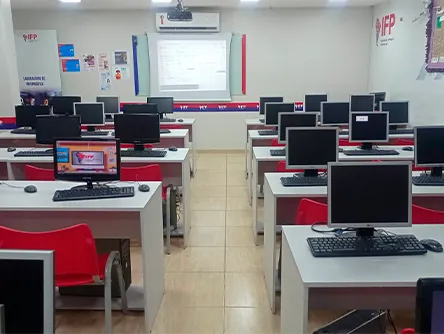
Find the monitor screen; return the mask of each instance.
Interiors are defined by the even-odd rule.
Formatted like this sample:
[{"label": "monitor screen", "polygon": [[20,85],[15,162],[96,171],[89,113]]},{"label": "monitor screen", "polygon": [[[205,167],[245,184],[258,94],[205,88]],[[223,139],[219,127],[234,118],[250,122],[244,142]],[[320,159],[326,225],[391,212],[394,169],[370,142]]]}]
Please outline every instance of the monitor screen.
[{"label": "monitor screen", "polygon": [[318,169],[327,167],[328,162],[333,162],[337,161],[338,153],[338,128],[319,128],[287,128],[287,145],[286,156],[287,168]]},{"label": "monitor screen", "polygon": [[158,109],[156,104],[150,103],[145,103],[141,104],[125,104],[123,109],[123,113],[128,114],[137,114],[158,113]]},{"label": "monitor screen", "polygon": [[288,113],[280,113],[279,116],[278,127],[279,135],[278,139],[279,143],[284,144],[286,143],[286,127],[316,127],[317,123],[318,113],[311,113],[293,112]]},{"label": "monitor screen", "polygon": [[81,125],[99,126],[105,124],[104,103],[98,103],[74,103],[74,111],[75,115],[79,115],[81,118]]},{"label": "monitor screen", "polygon": [[293,112],[293,114],[295,110],[295,106],[294,103],[271,103],[269,102],[265,104],[265,125],[273,126],[277,126],[278,125],[279,115],[280,113],[289,112]]},{"label": "monitor screen", "polygon": [[81,102],[81,97],[79,96],[54,96],[51,100],[52,110],[53,114],[69,115],[73,115],[74,113],[74,103]]},{"label": "monitor screen", "polygon": [[389,140],[388,131],[388,114],[383,112],[357,112],[359,113],[352,112],[350,118],[350,126],[349,130],[350,142],[370,143],[377,142],[386,142]]},{"label": "monitor screen", "polygon": [[120,139],[122,143],[132,143],[136,144],[155,143],[160,143],[160,127],[159,114],[120,114],[114,116],[115,133],[115,137]]},{"label": "monitor screen", "polygon": [[368,163],[360,162],[358,163],[341,163],[329,164],[328,175],[328,223],[330,227],[354,227],[358,228],[411,226],[411,200],[412,196],[411,187],[411,162],[387,162]]},{"label": "monitor screen", "polygon": [[350,111],[349,102],[323,102],[321,106],[321,125],[348,125],[350,120]]},{"label": "monitor screen", "polygon": [[174,111],[174,98],[172,97],[150,97],[148,98],[147,99],[147,103],[156,104],[158,112],[164,114],[169,113],[173,113]]},{"label": "monitor screen", "polygon": [[321,103],[327,101],[327,94],[312,94],[308,95],[305,95],[304,106],[304,111],[309,112],[320,112],[321,110]]},{"label": "monitor screen", "polygon": [[15,107],[16,123],[17,127],[27,127],[36,128],[36,116],[41,115],[50,115],[50,110],[49,106],[29,106],[19,105]]},{"label": "monitor screen", "polygon": [[369,94],[367,95],[351,95],[350,98],[350,111],[353,112],[369,112],[374,111],[375,105],[375,95]]},{"label": "monitor screen", "polygon": [[422,126],[414,128],[415,148],[415,165],[419,166],[434,167],[439,167],[444,166],[444,126]]},{"label": "monitor screen", "polygon": [[380,103],[386,99],[386,92],[371,92],[370,94],[374,95],[375,97],[375,110],[377,110],[381,111],[380,107]]},{"label": "monitor screen", "polygon": [[110,114],[119,113],[120,111],[120,104],[119,97],[117,96],[97,96],[96,98],[96,102],[100,102],[104,104],[104,110],[105,114]]},{"label": "monitor screen", "polygon": [[37,116],[36,143],[46,145],[52,145],[54,142],[54,138],[79,138],[81,135],[81,121],[80,116]]},{"label": "monitor screen", "polygon": [[265,113],[265,103],[273,103],[271,102],[279,103],[283,103],[283,97],[260,97],[260,104],[259,109],[260,115],[264,115]]},{"label": "monitor screen", "polygon": [[409,101],[388,101],[386,102],[380,102],[380,111],[384,112],[388,112],[389,116],[389,125],[407,125],[409,122]]},{"label": "monitor screen", "polygon": [[68,180],[75,181],[86,180],[90,177],[92,181],[107,180],[120,180],[120,145],[119,140],[113,139],[98,139],[87,138],[78,140],[62,139],[56,141],[54,149],[55,159],[55,180]]}]

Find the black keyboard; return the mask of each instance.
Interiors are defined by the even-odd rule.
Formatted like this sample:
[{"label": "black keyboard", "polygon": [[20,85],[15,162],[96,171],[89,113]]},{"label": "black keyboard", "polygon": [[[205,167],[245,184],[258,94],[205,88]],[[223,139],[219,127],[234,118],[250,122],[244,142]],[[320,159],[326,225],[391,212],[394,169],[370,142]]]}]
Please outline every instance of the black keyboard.
[{"label": "black keyboard", "polygon": [[359,150],[344,150],[342,153],[348,156],[371,156],[375,155],[388,156],[392,156],[401,154],[398,151],[394,150],[381,150],[377,149],[367,150],[363,150],[357,149]]},{"label": "black keyboard", "polygon": [[270,149],[270,155],[273,156],[278,157],[282,156],[286,156],[286,150],[285,148],[283,149]]},{"label": "black keyboard", "polygon": [[419,255],[426,254],[427,250],[423,247],[414,235],[399,235],[395,236],[383,235],[384,236],[362,237],[351,236],[331,237],[319,237],[307,238],[307,242],[314,257],[353,257],[376,256]]},{"label": "black keyboard", "polygon": [[167,129],[160,129],[160,133],[162,134],[166,134],[171,133],[171,130]]},{"label": "black keyboard", "polygon": [[176,121],[176,119],[165,118],[161,118],[163,119],[160,119],[160,123],[175,123]]},{"label": "black keyboard", "polygon": [[34,135],[36,134],[36,130],[32,129],[28,129],[18,128],[19,129],[15,129],[10,132],[13,134],[19,134]]},{"label": "black keyboard", "polygon": [[278,135],[278,131],[276,130],[258,130],[259,135],[262,136],[267,136]]},{"label": "black keyboard", "polygon": [[413,177],[411,182],[415,185],[420,186],[444,186],[444,177],[436,177],[429,175],[424,174],[422,175]]},{"label": "black keyboard", "polygon": [[295,176],[291,177],[281,177],[281,182],[284,187],[295,187],[316,186],[327,186],[327,184],[328,180],[326,176],[311,177],[299,176]]},{"label": "black keyboard", "polygon": [[53,157],[54,153],[53,154],[53,150],[49,150],[45,151],[20,151],[14,154],[14,157]]},{"label": "black keyboard", "polygon": [[56,190],[52,200],[56,202],[61,201],[85,200],[98,199],[116,198],[127,197],[134,197],[134,187],[103,187],[105,188],[85,189]]},{"label": "black keyboard", "polygon": [[88,136],[108,136],[108,135],[110,131],[82,131],[81,134],[82,137]]},{"label": "black keyboard", "polygon": [[122,150],[121,153],[121,157],[130,157],[151,158],[162,158],[166,156],[167,152],[166,150],[145,150],[141,151],[127,150]]},{"label": "black keyboard", "polygon": [[414,130],[412,129],[392,129],[394,130],[389,130],[389,134],[391,135],[400,134],[414,134]]}]

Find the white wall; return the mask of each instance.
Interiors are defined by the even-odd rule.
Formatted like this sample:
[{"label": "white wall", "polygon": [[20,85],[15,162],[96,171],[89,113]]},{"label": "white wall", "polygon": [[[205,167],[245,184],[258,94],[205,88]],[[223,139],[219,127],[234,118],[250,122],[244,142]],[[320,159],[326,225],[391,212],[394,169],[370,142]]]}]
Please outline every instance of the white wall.
[{"label": "white wall", "polygon": [[[367,91],[370,44],[369,37],[371,28],[372,8],[342,9],[230,10],[221,11],[222,30],[247,34],[247,96],[236,97],[235,101],[258,101],[260,95],[281,94],[289,101],[302,100],[305,93],[327,91],[333,100],[346,99],[350,93]],[[145,11],[69,11],[60,12],[26,11],[13,11],[14,29],[57,29],[59,43],[74,43],[77,55],[87,52],[111,52],[118,49],[125,49],[131,51],[131,35],[154,31],[154,13]],[[201,149],[243,149],[245,140],[243,119],[256,116],[251,113],[211,114],[187,113],[187,117],[196,117],[196,146]],[[99,94],[97,73],[83,73],[62,73],[62,87],[64,94],[81,94],[85,99],[93,99],[95,95]],[[133,80],[114,82],[114,89],[112,93],[121,95],[121,101],[132,101],[143,100],[134,96]],[[223,127],[231,132],[229,136],[222,134]]]},{"label": "white wall", "polygon": [[444,86],[444,80],[435,80],[435,74],[428,74],[424,80],[417,80],[418,73],[425,62],[426,35],[425,30],[428,19],[427,15],[415,23],[411,22],[424,8],[421,0],[392,0],[374,8],[373,26],[377,18],[394,12],[397,18],[393,33],[394,40],[389,45],[376,47],[376,28],[372,27],[372,41],[369,83],[369,90],[388,91],[391,100],[402,99],[410,99],[410,121],[413,125],[420,124],[444,124],[444,114],[441,110],[440,97],[442,101]]}]

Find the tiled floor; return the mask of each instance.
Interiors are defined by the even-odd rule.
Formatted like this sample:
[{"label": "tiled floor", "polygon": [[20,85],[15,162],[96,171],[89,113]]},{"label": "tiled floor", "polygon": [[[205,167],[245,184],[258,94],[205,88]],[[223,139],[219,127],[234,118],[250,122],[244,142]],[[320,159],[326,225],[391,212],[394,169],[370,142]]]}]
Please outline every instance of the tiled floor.
[{"label": "tiled floor", "polygon": [[[247,200],[247,185],[244,175],[244,154],[198,154],[196,178],[192,181],[192,230],[188,249],[173,247],[172,254],[166,257],[166,289],[162,305],[154,327],[154,334],[280,334],[279,324],[280,320],[279,315],[273,315],[269,308],[262,268],[262,258],[263,246],[254,246],[251,225],[251,210]],[[57,333],[103,333],[103,312],[57,312]],[[127,317],[116,311],[113,315],[114,324],[113,333],[143,333],[143,314],[136,313]],[[341,312],[310,312],[310,330],[312,331],[335,318]],[[141,280],[140,269],[140,249],[132,248],[132,256],[134,280]],[[409,318],[401,323],[411,325],[411,319]]]}]

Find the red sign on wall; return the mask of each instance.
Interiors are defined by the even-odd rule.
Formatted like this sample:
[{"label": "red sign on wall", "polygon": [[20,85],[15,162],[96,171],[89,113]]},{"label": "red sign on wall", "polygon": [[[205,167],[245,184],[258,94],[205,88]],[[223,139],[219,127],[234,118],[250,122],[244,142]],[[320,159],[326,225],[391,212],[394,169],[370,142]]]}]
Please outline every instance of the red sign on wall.
[{"label": "red sign on wall", "polygon": [[393,33],[396,22],[396,15],[393,13],[381,17],[376,19],[376,46],[386,46],[394,40]]}]

